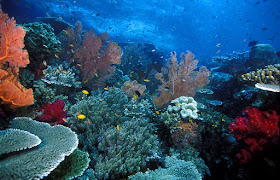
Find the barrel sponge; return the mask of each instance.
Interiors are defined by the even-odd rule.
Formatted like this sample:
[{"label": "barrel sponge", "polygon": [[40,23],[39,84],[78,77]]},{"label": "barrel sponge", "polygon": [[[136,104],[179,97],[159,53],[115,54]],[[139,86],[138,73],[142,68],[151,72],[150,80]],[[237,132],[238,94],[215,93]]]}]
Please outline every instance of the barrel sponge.
[{"label": "barrel sponge", "polygon": [[78,146],[78,140],[77,136],[70,128],[60,125],[55,126],[51,126],[47,123],[34,121],[30,118],[24,117],[17,117],[12,120],[10,127],[13,128],[22,130],[27,131],[38,136],[42,141],[37,147],[27,150],[21,151],[18,153],[12,154],[0,161],[0,179],[41,179],[46,176],[60,164],[64,160],[65,156],[69,156]]},{"label": "barrel sponge", "polygon": [[191,97],[182,96],[180,97],[175,99],[171,101],[171,102],[167,109],[169,113],[176,112],[174,113],[180,112],[181,118],[186,119],[188,117],[194,119],[196,119],[198,116],[197,112],[198,112],[197,106],[197,102]]},{"label": "barrel sponge", "polygon": [[16,151],[18,151],[34,147],[40,144],[41,143],[41,139],[37,136],[26,131],[21,130],[17,129],[5,129],[7,130],[0,131],[0,144],[1,148],[0,151],[0,155]]}]

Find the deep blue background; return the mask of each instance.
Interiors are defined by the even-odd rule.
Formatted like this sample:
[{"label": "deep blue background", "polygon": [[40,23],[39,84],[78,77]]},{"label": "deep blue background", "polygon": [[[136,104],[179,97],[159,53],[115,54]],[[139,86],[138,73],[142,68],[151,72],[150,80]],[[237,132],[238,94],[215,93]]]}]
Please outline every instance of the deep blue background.
[{"label": "deep blue background", "polygon": [[[225,55],[234,51],[240,51],[249,50],[248,43],[252,40],[257,40],[261,43],[270,43],[278,52],[280,49],[280,20],[280,5],[279,0],[44,0],[2,0],[2,9],[11,16],[15,17],[18,23],[30,22],[35,21],[37,16],[51,16],[60,17],[73,25],[77,20],[82,21],[84,29],[93,29],[98,32],[102,32],[107,31],[115,42],[147,42],[155,44],[162,51],[169,52],[174,50],[180,53],[186,50],[190,50],[201,60],[207,60],[216,55]],[[220,48],[215,45],[221,43]],[[219,49],[220,53],[216,54]]]}]

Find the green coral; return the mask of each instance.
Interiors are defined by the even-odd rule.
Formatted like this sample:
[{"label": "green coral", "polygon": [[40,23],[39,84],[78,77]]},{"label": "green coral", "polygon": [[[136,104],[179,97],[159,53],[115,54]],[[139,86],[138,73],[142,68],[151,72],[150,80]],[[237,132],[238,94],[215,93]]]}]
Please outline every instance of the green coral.
[{"label": "green coral", "polygon": [[160,114],[160,121],[164,123],[169,130],[171,134],[176,131],[177,127],[176,127],[177,125],[180,121],[180,115],[177,113],[168,113],[168,111],[166,111]]},{"label": "green coral", "polygon": [[78,71],[75,67],[71,67],[71,69],[69,64],[65,62],[64,62],[57,65],[48,65],[46,69],[44,69],[45,75],[41,80],[46,83],[55,85],[59,87],[70,87],[79,88],[81,87],[81,83],[82,82],[78,81],[78,77],[77,75]]},{"label": "green coral", "polygon": [[[47,59],[52,56],[54,55],[52,54],[59,52],[61,48],[61,43],[55,36],[53,28],[48,24],[35,22],[35,23],[24,24],[23,26],[26,31],[25,39],[24,40],[25,46],[28,51],[29,55],[33,61],[41,62],[46,59]],[[32,60],[31,63],[32,65]]]},{"label": "green coral", "polygon": [[72,179],[81,176],[88,167],[90,162],[89,155],[87,152],[84,152],[78,149],[76,149],[70,156],[66,157],[64,161],[53,171],[49,175],[46,179],[63,180],[68,179]]},{"label": "green coral", "polygon": [[52,103],[58,100],[59,99],[65,100],[69,98],[61,93],[61,94],[58,93],[59,89],[55,87],[53,87],[47,84],[40,80],[36,80],[38,81],[34,81],[34,86],[33,84],[34,89],[33,94],[35,100],[35,104],[39,105],[40,106],[44,104]]},{"label": "green coral", "polygon": [[129,179],[134,180],[202,180],[202,176],[201,175],[192,161],[188,161],[180,160],[175,156],[169,156],[165,158],[165,168],[159,168],[153,171],[149,170],[145,173],[139,172],[132,176],[129,176]]},{"label": "green coral", "polygon": [[[84,95],[78,92],[78,102],[70,107],[68,112],[71,116],[68,119],[70,125],[73,130],[77,132],[80,140],[80,148],[89,152],[91,160],[91,167],[95,167],[95,175],[100,179],[125,177],[140,170],[141,167],[145,167],[150,158],[158,151],[159,143],[157,140],[157,136],[153,134],[154,129],[151,123],[149,123],[150,118],[149,117],[153,112],[149,109],[152,105],[147,101],[143,100],[137,103],[135,100],[129,101],[125,93],[120,88],[109,88],[109,90],[104,92],[99,91],[90,93],[93,95]],[[80,120],[77,116],[77,113],[83,114],[87,117]]]}]

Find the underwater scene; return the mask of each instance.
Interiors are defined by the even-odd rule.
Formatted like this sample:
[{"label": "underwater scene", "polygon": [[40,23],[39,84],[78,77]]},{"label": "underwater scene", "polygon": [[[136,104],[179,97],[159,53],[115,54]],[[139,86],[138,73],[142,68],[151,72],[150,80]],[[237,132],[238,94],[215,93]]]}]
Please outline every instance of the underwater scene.
[{"label": "underwater scene", "polygon": [[33,180],[38,179],[53,180],[235,180],[280,179],[280,155],[279,132],[280,104],[280,0],[0,0],[0,180]]}]

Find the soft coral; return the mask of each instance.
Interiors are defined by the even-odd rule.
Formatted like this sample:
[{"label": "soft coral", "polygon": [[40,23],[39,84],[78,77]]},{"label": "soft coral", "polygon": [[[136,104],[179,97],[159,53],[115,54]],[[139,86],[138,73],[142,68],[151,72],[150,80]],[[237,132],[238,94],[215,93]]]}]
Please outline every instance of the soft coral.
[{"label": "soft coral", "polygon": [[246,114],[245,117],[237,117],[235,122],[230,123],[229,130],[235,134],[237,141],[243,141],[248,146],[242,149],[237,155],[241,163],[244,164],[248,162],[252,157],[252,153],[263,150],[265,145],[267,145],[273,142],[278,140],[279,134],[279,129],[278,125],[279,119],[279,114],[278,116],[275,110],[270,113],[265,111],[261,111],[254,107],[252,108],[247,108],[242,112]]},{"label": "soft coral", "polygon": [[39,118],[43,120],[48,122],[53,123],[56,125],[59,124],[63,124],[64,122],[64,120],[62,120],[68,116],[68,115],[66,111],[64,109],[65,104],[64,104],[63,100],[60,99],[55,102],[51,104],[46,104],[41,106],[40,111],[43,111],[43,115],[39,116]]}]

